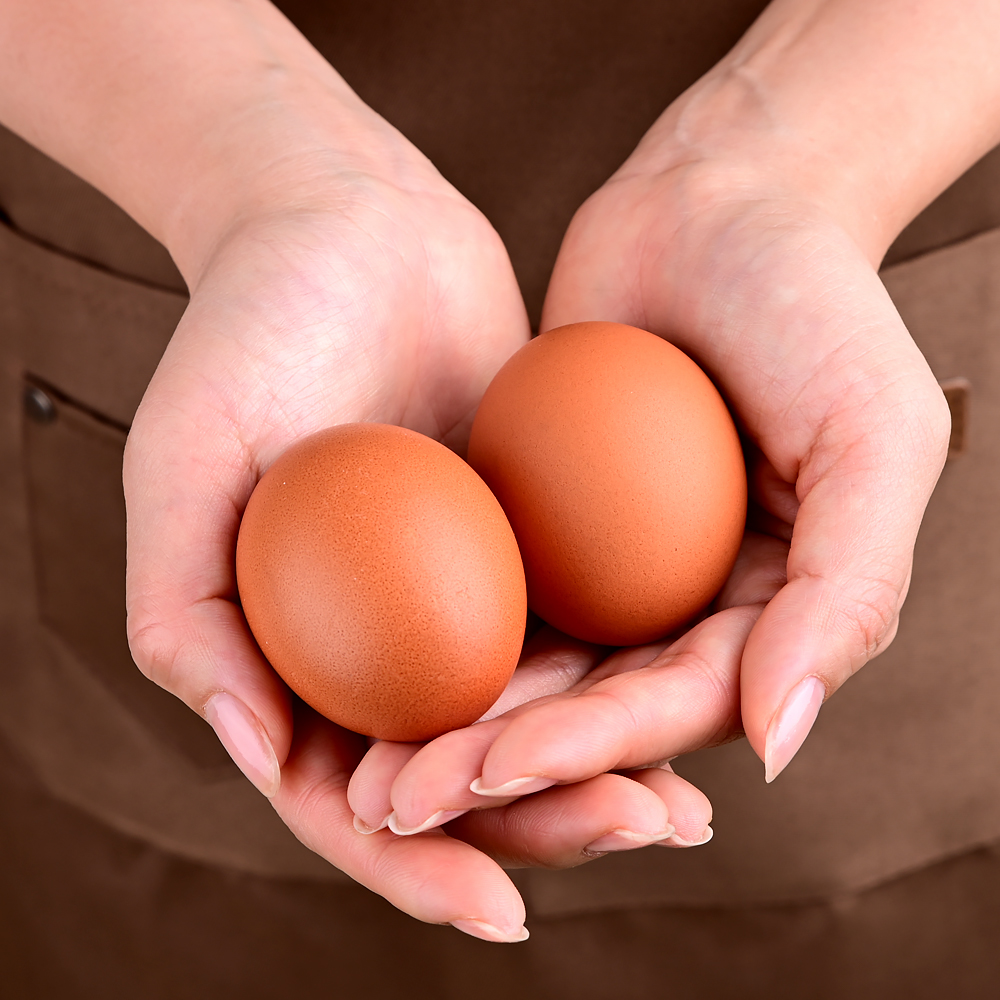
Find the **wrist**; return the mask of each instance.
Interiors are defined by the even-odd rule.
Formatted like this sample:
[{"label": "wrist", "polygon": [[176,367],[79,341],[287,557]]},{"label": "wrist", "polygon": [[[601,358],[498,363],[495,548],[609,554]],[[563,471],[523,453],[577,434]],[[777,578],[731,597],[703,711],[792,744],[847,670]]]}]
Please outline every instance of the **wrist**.
[{"label": "wrist", "polygon": [[829,132],[818,141],[814,130],[806,128],[738,74],[728,73],[723,65],[678,99],[657,121],[619,173],[619,178],[656,175],[669,179],[680,212],[704,213],[714,206],[743,203],[779,205],[800,216],[840,227],[876,266],[893,239],[918,209],[902,190],[887,196],[875,178],[880,168],[874,157],[866,157],[857,152],[846,165],[839,143]]},{"label": "wrist", "polygon": [[62,0],[54,6],[27,0],[10,0],[0,21],[0,121],[107,194],[170,249],[190,286],[196,282],[215,244],[244,219],[304,200],[334,197],[341,177],[376,175],[404,185],[432,169],[401,136],[363,104],[350,87],[268,0],[171,0]]},{"label": "wrist", "polygon": [[933,0],[892,0],[875,8],[862,0],[775,0],[727,57],[666,110],[625,167],[648,172],[687,171],[708,185],[730,186],[737,196],[794,203],[840,226],[875,265],[901,228],[1000,139],[1000,73],[992,50],[1000,15],[987,0],[960,0],[957,10]]},{"label": "wrist", "polygon": [[272,218],[314,212],[337,212],[377,184],[390,184],[398,188],[417,188],[443,182],[429,162],[402,136],[352,94],[334,94],[288,81],[284,93],[249,102],[222,128],[204,140],[195,137],[190,150],[179,161],[169,187],[158,190],[150,200],[148,228],[167,246],[190,287],[194,288],[216,249],[235,233]]}]

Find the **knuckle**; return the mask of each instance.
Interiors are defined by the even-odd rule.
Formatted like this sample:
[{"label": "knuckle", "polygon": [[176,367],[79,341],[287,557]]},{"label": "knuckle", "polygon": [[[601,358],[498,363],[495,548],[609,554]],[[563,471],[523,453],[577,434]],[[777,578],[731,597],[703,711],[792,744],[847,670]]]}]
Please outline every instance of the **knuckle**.
[{"label": "knuckle", "polygon": [[705,716],[719,721],[718,728],[707,737],[711,745],[731,741],[734,729],[741,730],[739,686],[717,660],[698,649],[691,649],[679,654],[678,660],[686,669],[697,677],[700,703],[708,710]]},{"label": "knuckle", "polygon": [[329,787],[320,774],[310,773],[295,784],[295,794],[278,810],[282,820],[297,839],[307,847],[335,864],[317,832],[324,828],[324,805],[329,796]]},{"label": "knuckle", "polygon": [[921,391],[908,393],[902,405],[904,411],[902,424],[895,420],[890,429],[895,432],[894,437],[898,442],[900,426],[907,428],[915,458],[923,467],[930,456],[943,455],[947,448],[951,432],[952,417],[949,405],[939,386],[929,374],[925,383],[919,387]]},{"label": "knuckle", "polygon": [[914,420],[914,437],[916,441],[915,451],[918,459],[922,466],[927,464],[929,460],[935,457],[943,461],[948,449],[952,428],[952,417],[949,405],[943,393],[938,389],[921,407]]},{"label": "knuckle", "polygon": [[861,664],[873,658],[886,648],[894,635],[902,596],[901,588],[884,580],[872,580],[866,589],[852,600],[845,610],[848,628],[861,638]]},{"label": "knuckle", "polygon": [[127,635],[132,656],[140,672],[149,680],[168,691],[172,691],[178,652],[178,643],[172,631],[162,622],[154,621],[137,622],[131,613],[128,620]]},{"label": "knuckle", "polygon": [[952,421],[951,407],[939,383],[937,389],[933,395],[925,417],[930,431],[935,437],[946,441],[950,434]]}]

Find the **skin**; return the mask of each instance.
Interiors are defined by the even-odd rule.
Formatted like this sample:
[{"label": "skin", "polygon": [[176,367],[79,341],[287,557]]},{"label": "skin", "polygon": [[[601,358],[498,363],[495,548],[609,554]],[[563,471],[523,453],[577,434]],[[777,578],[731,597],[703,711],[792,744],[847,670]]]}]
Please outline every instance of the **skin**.
[{"label": "skin", "polygon": [[[0,120],[109,194],[169,248],[191,289],[191,303],[145,395],[128,442],[124,477],[129,519],[128,633],[139,668],[212,722],[235,759],[305,844],[412,915],[499,942],[523,939],[524,906],[501,866],[572,866],[605,852],[655,842],[681,847],[707,837],[710,804],[663,763],[678,754],[746,734],[774,777],[805,738],[820,701],[793,697],[805,680],[825,697],[891,640],[908,580],[916,528],[945,456],[949,419],[942,395],[876,277],[877,264],[894,235],[931,199],[1000,138],[1000,73],[994,57],[1000,14],[989,0],[776,0],[729,57],[668,109],[626,163],[579,211],[565,238],[545,305],[544,328],[584,319],[622,320],[663,334],[697,358],[725,391],[751,445],[752,518],[740,559],[712,614],[684,634],[650,647],[609,653],[545,630],[531,643],[495,718],[422,746],[367,743],[296,705],[256,649],[237,604],[231,560],[241,511],[259,475],[296,438],[339,421],[373,420],[406,425],[463,451],[475,405],[496,368],[529,337],[524,309],[502,245],[487,221],[404,139],[366,106],[265,0],[177,0],[169,5],[121,0],[9,1],[0,20]],[[473,779],[488,789],[527,778],[500,797],[471,792]]]}]

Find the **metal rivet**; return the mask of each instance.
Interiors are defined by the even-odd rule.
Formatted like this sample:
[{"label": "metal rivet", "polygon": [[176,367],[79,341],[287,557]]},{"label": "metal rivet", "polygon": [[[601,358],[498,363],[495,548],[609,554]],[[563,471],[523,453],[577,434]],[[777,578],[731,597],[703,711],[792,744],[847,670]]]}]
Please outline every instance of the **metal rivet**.
[{"label": "metal rivet", "polygon": [[947,458],[954,458],[964,453],[968,445],[969,398],[971,387],[970,381],[962,376],[943,380],[939,383],[949,406],[952,419],[952,427]]},{"label": "metal rivet", "polygon": [[55,405],[51,397],[38,387],[29,385],[25,388],[23,400],[25,413],[28,418],[39,424],[48,424],[55,420],[57,413]]}]

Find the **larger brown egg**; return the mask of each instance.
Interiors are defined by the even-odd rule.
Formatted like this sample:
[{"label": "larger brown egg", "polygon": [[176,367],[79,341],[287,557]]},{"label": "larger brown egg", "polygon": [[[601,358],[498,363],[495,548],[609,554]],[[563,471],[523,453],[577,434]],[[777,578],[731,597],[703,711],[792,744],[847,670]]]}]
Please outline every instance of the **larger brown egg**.
[{"label": "larger brown egg", "polygon": [[422,741],[473,722],[498,698],[516,666],[525,627],[526,607],[524,575],[515,539],[501,508],[482,480],[459,457],[432,439],[399,427],[371,424],[338,426],[306,438],[284,453],[262,477],[247,505],[239,534],[236,563],[239,592],[249,625],[267,659],[292,689],[322,714],[350,730],[389,740]]},{"label": "larger brown egg", "polygon": [[469,460],[501,502],[517,537],[526,572],[529,604],[545,621],[580,639],[612,645],[640,644],[666,635],[704,608],[718,592],[733,566],[741,540],[746,512],[746,480],[740,441],[726,405],[706,374],[679,349],[651,333],[615,323],[589,322],[554,329],[526,344],[497,374],[484,396],[471,432]]}]

